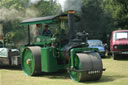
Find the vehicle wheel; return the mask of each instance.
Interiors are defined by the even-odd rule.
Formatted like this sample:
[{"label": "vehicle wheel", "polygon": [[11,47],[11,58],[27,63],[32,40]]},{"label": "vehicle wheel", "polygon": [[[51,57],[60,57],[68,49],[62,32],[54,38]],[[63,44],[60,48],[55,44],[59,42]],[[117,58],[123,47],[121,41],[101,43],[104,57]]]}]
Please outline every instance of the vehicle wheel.
[{"label": "vehicle wheel", "polygon": [[27,75],[32,76],[39,75],[37,74],[41,73],[41,48],[37,46],[32,46],[34,47],[29,47],[25,48],[22,56],[22,68]]},{"label": "vehicle wheel", "polygon": [[119,57],[117,54],[113,53],[112,54],[114,60],[118,60],[118,56]]},{"label": "vehicle wheel", "polygon": [[86,81],[95,81],[100,79],[102,75],[102,71],[103,67],[102,65],[102,61],[99,54],[97,53],[88,53],[90,54],[77,53],[74,60],[75,62],[75,67],[74,69],[69,71],[69,73],[72,79],[75,81],[81,82]]}]

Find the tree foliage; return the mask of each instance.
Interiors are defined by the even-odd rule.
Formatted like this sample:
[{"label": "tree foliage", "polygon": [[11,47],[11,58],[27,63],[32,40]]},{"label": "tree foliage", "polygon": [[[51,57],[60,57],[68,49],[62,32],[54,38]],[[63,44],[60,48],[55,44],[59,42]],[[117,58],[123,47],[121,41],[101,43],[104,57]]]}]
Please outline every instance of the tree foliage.
[{"label": "tree foliage", "polygon": [[[60,9],[60,5],[58,5],[55,1],[51,3],[51,1],[47,0],[48,1],[44,0],[40,0],[39,2],[35,3],[30,3],[30,0],[0,0],[0,21],[3,21],[4,29],[3,28],[4,35],[7,41],[8,40],[7,44],[8,43],[10,43],[10,41],[14,43],[16,45],[21,42],[25,42],[25,40],[27,40],[26,34],[27,36],[27,30],[24,26],[20,25],[21,21],[24,19],[35,17],[42,16],[46,16],[50,15],[57,14],[59,13],[61,8]],[[5,10],[6,12],[6,13],[4,12]]]},{"label": "tree foliage", "polygon": [[0,3],[0,8],[4,7],[10,9],[24,10],[24,8],[26,8],[28,6],[29,2],[29,0],[1,0]]},{"label": "tree foliage", "polygon": [[80,30],[82,31],[84,30],[89,33],[89,39],[100,39],[104,41],[105,43],[105,40],[106,34],[110,32],[113,27],[113,26],[112,22],[113,24],[112,16],[107,12],[105,13],[103,4],[103,0],[83,0],[83,6],[81,8],[81,12],[80,17],[81,15],[81,20],[77,28],[78,28],[79,32]]},{"label": "tree foliage", "polygon": [[54,1],[55,2],[48,1],[40,0],[38,3],[33,5],[36,9],[37,8],[38,11],[39,9],[39,16],[48,16],[57,14],[61,12],[61,8],[60,5],[59,5]]},{"label": "tree foliage", "polygon": [[[92,33],[91,32],[97,36],[100,36],[103,40],[106,35],[106,34],[116,29],[128,29],[128,0],[66,0],[65,5],[66,6],[65,9],[67,10],[71,9],[70,8],[78,11],[81,18],[81,21],[74,25],[78,31],[86,30],[84,31]],[[30,0],[0,0],[0,21],[2,20],[4,25],[4,31],[3,29],[5,36],[10,35],[8,34],[14,35],[9,38],[16,44],[22,41],[25,41],[22,39],[26,38],[27,29],[21,25],[20,26],[20,22],[24,19],[32,17],[45,16],[47,16],[59,14],[61,13],[61,6],[55,2],[57,1],[55,0],[39,0],[38,2],[34,3],[30,3]],[[2,14],[2,12],[4,16],[1,16]],[[9,12],[4,12],[4,11],[8,11]],[[4,10],[1,10],[2,9]],[[12,16],[9,16],[10,15]],[[4,17],[6,18],[3,18]]]},{"label": "tree foliage", "polygon": [[105,11],[111,13],[112,15],[112,17],[114,21],[113,26],[114,24],[115,28],[119,29],[117,28],[124,29],[128,29],[128,23],[127,25],[128,21],[128,0],[104,0],[105,6]]}]

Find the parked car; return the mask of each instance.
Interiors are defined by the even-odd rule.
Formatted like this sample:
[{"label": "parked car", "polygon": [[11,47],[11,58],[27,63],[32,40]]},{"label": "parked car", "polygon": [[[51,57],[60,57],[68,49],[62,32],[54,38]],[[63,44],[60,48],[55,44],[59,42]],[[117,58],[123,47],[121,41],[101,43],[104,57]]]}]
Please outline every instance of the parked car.
[{"label": "parked car", "polygon": [[115,60],[118,59],[120,58],[118,57],[125,56],[127,57],[128,53],[128,30],[116,30],[112,32],[110,42],[110,52],[112,53],[113,57]]},{"label": "parked car", "polygon": [[98,48],[100,56],[103,58],[105,57],[105,48],[101,40],[88,40],[89,48]]}]

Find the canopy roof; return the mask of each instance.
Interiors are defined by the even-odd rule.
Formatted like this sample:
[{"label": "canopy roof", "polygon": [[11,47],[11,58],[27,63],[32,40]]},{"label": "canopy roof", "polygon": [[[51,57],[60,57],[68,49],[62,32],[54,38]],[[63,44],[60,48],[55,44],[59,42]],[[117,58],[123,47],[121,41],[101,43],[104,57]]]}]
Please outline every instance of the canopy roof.
[{"label": "canopy roof", "polygon": [[[38,24],[43,24],[43,23],[47,24],[52,23],[61,19],[67,19],[65,20],[69,19],[67,18],[67,14],[59,14],[61,15],[48,16],[44,17],[40,17],[27,19],[22,21],[21,24],[25,25]],[[80,19],[77,17],[79,16],[74,16],[76,17],[76,20]],[[62,18],[62,17],[63,17],[64,18]]]},{"label": "canopy roof", "polygon": [[67,14],[62,14],[60,15],[48,16],[44,17],[40,17],[27,19],[22,21],[21,24],[26,25],[35,24],[48,23],[52,23],[53,21],[58,19],[58,17],[63,16],[67,16]]},{"label": "canopy roof", "polygon": [[27,19],[22,21],[21,24],[25,24],[23,25],[30,24],[34,24],[47,23],[51,23],[54,18],[58,16],[48,16],[46,17],[40,17]]}]

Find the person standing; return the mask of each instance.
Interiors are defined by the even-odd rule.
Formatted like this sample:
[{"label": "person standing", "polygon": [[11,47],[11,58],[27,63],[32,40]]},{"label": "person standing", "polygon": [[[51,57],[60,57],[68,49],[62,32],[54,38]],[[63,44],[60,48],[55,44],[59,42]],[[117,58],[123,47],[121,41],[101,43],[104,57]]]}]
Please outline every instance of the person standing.
[{"label": "person standing", "polygon": [[40,33],[41,24],[36,24],[36,29],[35,34],[36,36],[41,34]]}]

